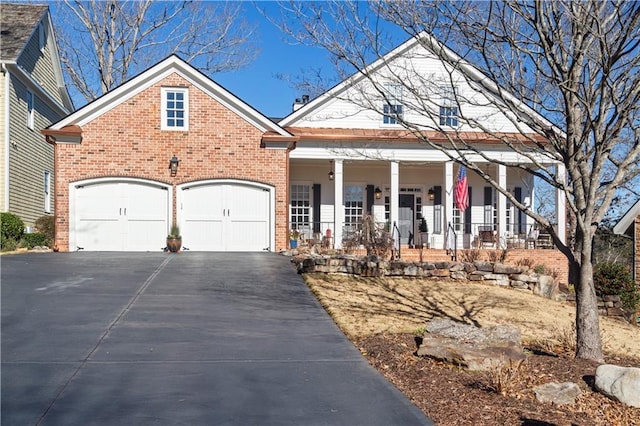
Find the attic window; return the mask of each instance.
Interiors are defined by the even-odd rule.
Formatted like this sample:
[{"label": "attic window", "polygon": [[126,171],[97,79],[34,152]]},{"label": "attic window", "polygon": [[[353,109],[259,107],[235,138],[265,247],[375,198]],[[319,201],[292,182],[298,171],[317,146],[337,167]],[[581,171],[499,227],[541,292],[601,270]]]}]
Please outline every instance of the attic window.
[{"label": "attic window", "polygon": [[184,131],[188,130],[188,107],[189,103],[188,98],[188,89],[184,88],[162,88],[162,105],[161,130],[177,130]]},{"label": "attic window", "polygon": [[383,100],[383,124],[399,124],[399,122],[403,117],[402,92],[402,85],[397,83],[388,83],[384,85],[386,99]]},{"label": "attic window", "polygon": [[446,86],[441,86],[441,99],[439,119],[440,125],[445,126],[454,127],[458,127],[458,117],[459,113],[456,98],[456,87],[448,85]]}]

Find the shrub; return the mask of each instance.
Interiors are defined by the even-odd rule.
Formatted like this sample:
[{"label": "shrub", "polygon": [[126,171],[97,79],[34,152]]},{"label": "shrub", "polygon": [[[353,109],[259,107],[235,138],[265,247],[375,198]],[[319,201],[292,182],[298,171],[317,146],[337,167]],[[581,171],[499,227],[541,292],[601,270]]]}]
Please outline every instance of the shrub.
[{"label": "shrub", "polygon": [[42,216],[36,220],[35,225],[37,232],[44,234],[49,241],[53,241],[55,237],[55,216],[46,215]]},{"label": "shrub", "polygon": [[12,213],[4,212],[0,214],[0,245],[3,250],[14,250],[24,231],[24,223],[18,216]]},{"label": "shrub", "polygon": [[24,234],[20,242],[21,246],[26,248],[31,249],[38,246],[50,246],[50,241],[44,233],[32,233],[28,234]]},{"label": "shrub", "polygon": [[549,271],[546,265],[542,264],[538,264],[533,268],[534,272],[540,275],[548,275],[549,273]]},{"label": "shrub", "polygon": [[596,292],[602,295],[616,295],[620,296],[623,307],[629,310],[635,310],[640,303],[640,291],[633,280],[631,272],[628,267],[624,264],[612,262],[604,262],[596,265],[593,278]]},{"label": "shrub", "polygon": [[10,239],[5,239],[3,238],[1,242],[1,247],[2,251],[13,251],[17,249],[18,243],[17,241]]},{"label": "shrub", "polygon": [[481,254],[480,250],[478,249],[470,249],[466,250],[462,250],[460,253],[460,259],[464,262],[468,263],[472,263],[478,260],[480,260]]}]

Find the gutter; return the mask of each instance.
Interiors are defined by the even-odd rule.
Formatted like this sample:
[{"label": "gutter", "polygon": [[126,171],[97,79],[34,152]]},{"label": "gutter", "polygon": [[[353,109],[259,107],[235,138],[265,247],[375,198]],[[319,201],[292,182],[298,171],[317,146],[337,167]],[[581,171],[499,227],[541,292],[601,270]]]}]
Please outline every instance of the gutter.
[{"label": "gutter", "polygon": [[4,62],[1,65],[1,69],[4,79],[4,88],[0,89],[4,91],[4,122],[4,150],[5,154],[4,163],[4,201],[3,199],[4,206],[3,211],[9,211],[9,191],[10,187],[9,183],[9,169],[10,147],[10,95],[10,74]]}]

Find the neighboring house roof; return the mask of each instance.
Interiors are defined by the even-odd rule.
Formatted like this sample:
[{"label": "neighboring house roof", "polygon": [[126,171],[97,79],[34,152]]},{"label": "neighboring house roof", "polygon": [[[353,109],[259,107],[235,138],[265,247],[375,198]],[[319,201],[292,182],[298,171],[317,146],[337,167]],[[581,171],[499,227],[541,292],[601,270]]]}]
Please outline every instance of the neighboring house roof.
[{"label": "neighboring house roof", "polygon": [[640,198],[619,220],[613,229],[615,234],[625,234],[631,227],[634,223],[635,218],[640,215]]},{"label": "neighboring house roof", "polygon": [[[285,138],[292,138],[291,134],[249,105],[199,71],[176,55],[172,55],[71,114],[43,131],[50,142],[73,143],[81,142],[76,136],[81,135],[81,127],[114,108],[172,74],[176,73],[257,128],[264,132],[271,132]],[[65,135],[73,136],[74,141],[65,139]]]},{"label": "neighboring house roof", "polygon": [[403,57],[406,53],[420,45],[432,54],[446,62],[464,75],[468,80],[480,85],[485,94],[490,94],[498,99],[502,99],[510,103],[509,110],[515,114],[525,116],[539,123],[545,128],[558,134],[565,135],[562,131],[541,115],[523,103],[514,96],[506,92],[477,68],[441,43],[427,32],[421,32],[385,55],[379,58],[363,70],[358,72],[311,101],[303,105],[279,122],[282,127],[295,126],[306,116],[321,108],[344,91],[354,86],[375,72],[389,66],[392,62]]},{"label": "neighboring house roof", "polygon": [[[3,69],[7,69],[35,90],[40,98],[44,100],[61,115],[70,114],[74,107],[65,84],[53,27],[47,5],[0,3],[0,59]],[[29,70],[20,65],[20,58],[32,37],[38,34],[38,28],[41,23],[47,26],[47,45],[50,50],[54,76],[59,98],[62,99],[62,104],[44,88],[42,84],[34,79]]]},{"label": "neighboring house roof", "polygon": [[0,3],[0,34],[1,38],[0,49],[0,60],[6,61],[16,62],[29,40],[37,29],[37,26],[49,8],[45,5],[19,4],[14,4]]}]

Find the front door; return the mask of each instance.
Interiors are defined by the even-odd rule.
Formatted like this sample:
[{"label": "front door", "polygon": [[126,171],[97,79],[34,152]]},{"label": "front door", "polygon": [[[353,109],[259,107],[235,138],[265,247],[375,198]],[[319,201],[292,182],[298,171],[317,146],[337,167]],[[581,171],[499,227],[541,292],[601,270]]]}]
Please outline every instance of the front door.
[{"label": "front door", "polygon": [[414,244],[414,240],[413,236],[414,230],[414,194],[399,194],[399,219],[398,224],[401,244]]}]

